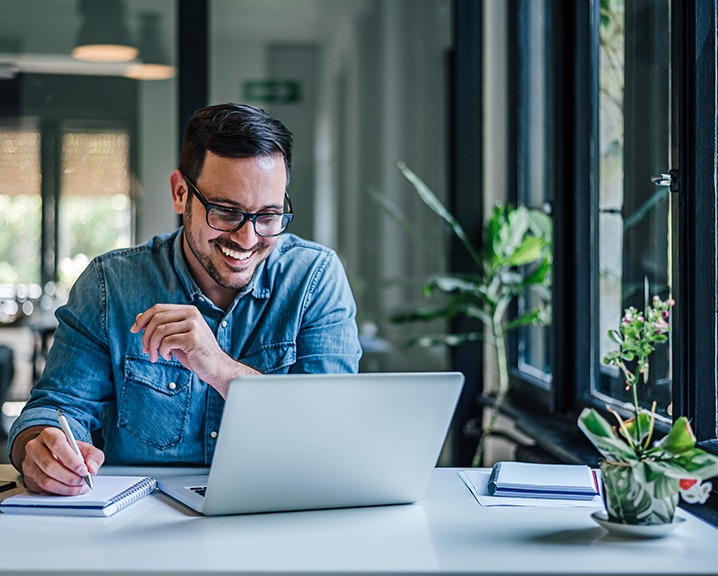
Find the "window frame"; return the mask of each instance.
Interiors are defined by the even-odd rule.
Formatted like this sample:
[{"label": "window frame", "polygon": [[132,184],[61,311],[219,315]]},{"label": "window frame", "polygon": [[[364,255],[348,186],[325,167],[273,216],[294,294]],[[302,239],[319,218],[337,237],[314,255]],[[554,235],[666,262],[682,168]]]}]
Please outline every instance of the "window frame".
[{"label": "window frame", "polygon": [[[567,422],[573,421],[584,406],[605,407],[591,395],[591,382],[599,376],[597,329],[599,300],[597,292],[598,230],[597,147],[594,143],[598,133],[598,52],[600,13],[600,0],[572,3],[554,0],[551,5],[553,101],[554,120],[552,146],[553,159],[554,252],[553,291],[560,287],[560,298],[554,298],[552,340],[554,355],[552,359],[553,390],[548,394],[517,368],[514,355],[512,374],[512,402],[528,412],[539,412]],[[718,330],[717,325],[718,245],[716,175],[718,165],[714,144],[718,139],[718,127],[715,119],[716,71],[716,37],[718,0],[671,0],[672,86],[672,114],[676,120],[672,166],[679,175],[670,192],[673,209],[673,294],[677,302],[673,315],[673,414],[689,417],[701,447],[718,453],[716,383],[718,379]],[[514,126],[510,140],[520,137]],[[512,170],[521,170],[521,163],[517,161]],[[515,84],[509,92],[517,93]]]}]

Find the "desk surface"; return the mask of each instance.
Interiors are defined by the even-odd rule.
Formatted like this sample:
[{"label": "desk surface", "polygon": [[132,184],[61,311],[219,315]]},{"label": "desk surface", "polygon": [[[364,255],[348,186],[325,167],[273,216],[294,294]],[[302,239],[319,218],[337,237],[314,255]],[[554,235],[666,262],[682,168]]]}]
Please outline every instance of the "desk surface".
[{"label": "desk surface", "polygon": [[[224,574],[410,574],[662,574],[718,574],[715,549],[718,544],[718,530],[681,510],[679,514],[688,519],[673,534],[658,540],[623,540],[609,535],[590,518],[591,509],[481,507],[457,475],[457,469],[441,468],[435,470],[426,498],[415,505],[217,517],[198,516],[157,491],[110,518],[0,515],[0,574],[108,574],[117,575],[168,574],[197,575]],[[16,478],[12,467],[0,465],[0,479]],[[133,475],[142,469],[120,469]],[[142,471],[158,475],[156,469]],[[119,473],[117,467],[105,473]]]}]

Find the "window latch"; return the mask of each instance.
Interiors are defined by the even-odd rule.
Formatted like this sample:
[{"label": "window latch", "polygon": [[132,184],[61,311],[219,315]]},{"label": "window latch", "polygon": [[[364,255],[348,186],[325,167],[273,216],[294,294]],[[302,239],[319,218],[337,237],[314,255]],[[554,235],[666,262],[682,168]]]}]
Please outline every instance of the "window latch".
[{"label": "window latch", "polygon": [[678,192],[679,176],[679,171],[676,169],[672,169],[667,173],[663,173],[659,175],[651,177],[651,181],[657,186],[669,186],[671,192]]}]

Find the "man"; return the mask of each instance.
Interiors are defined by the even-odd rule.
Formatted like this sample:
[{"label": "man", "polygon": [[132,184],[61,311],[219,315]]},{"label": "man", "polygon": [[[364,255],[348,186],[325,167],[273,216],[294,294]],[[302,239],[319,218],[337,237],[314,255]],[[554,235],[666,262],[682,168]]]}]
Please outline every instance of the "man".
[{"label": "man", "polygon": [[[179,168],[170,175],[174,211],[183,216],[183,226],[171,235],[155,237],[146,245],[111,252],[94,259],[74,285],[67,304],[57,311],[59,326],[41,378],[7,439],[13,464],[22,472],[29,490],[70,495],[87,491],[83,476],[96,473],[105,460],[114,464],[210,464],[230,380],[242,374],[301,372],[329,373],[356,372],[361,354],[355,318],[356,306],[343,269],[336,255],[328,249],[284,232],[293,217],[287,189],[291,173],[292,134],[282,124],[257,108],[226,103],[197,111],[188,124],[183,143]],[[83,456],[76,456],[57,423],[56,409],[65,413]],[[104,452],[91,444],[91,433],[99,431],[104,438]]]}]

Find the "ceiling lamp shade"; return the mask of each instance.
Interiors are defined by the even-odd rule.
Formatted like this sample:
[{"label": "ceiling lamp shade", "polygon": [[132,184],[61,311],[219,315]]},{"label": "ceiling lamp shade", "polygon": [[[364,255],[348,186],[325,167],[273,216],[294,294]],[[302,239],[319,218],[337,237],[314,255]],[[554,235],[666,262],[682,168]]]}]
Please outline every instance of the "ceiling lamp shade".
[{"label": "ceiling lamp shade", "polygon": [[140,17],[140,62],[131,64],[127,69],[125,76],[140,80],[159,80],[171,78],[175,75],[176,69],[171,64],[162,44],[162,38],[159,20],[159,14],[153,13],[142,13]]},{"label": "ceiling lamp shade", "polygon": [[79,9],[83,16],[83,20],[76,44],[72,51],[73,58],[80,60],[94,62],[126,62],[137,58],[138,51],[131,41],[125,18],[125,7],[121,0],[80,0]]}]

